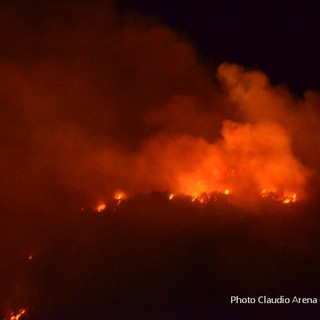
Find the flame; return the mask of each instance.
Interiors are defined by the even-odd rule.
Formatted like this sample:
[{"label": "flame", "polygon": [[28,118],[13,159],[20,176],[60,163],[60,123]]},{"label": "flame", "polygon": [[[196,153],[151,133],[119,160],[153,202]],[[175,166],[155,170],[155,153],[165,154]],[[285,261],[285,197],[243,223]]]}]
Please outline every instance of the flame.
[{"label": "flame", "polygon": [[95,210],[96,212],[101,213],[106,210],[107,207],[105,203],[102,203],[98,205]]},{"label": "flame", "polygon": [[18,319],[26,313],[26,309],[21,309],[16,313],[12,312],[10,316],[10,320],[20,320]]},{"label": "flame", "polygon": [[175,194],[174,193],[170,193],[168,197],[170,201],[171,200],[175,197]]},{"label": "flame", "polygon": [[127,197],[125,193],[121,191],[119,191],[115,193],[114,196],[114,200],[116,200],[121,201],[126,199]]},{"label": "flame", "polygon": [[[123,200],[125,200],[127,197],[125,193],[121,191],[117,191],[114,195],[114,197],[113,197],[116,202],[116,205],[119,206]],[[114,207],[113,211],[117,210]]]},{"label": "flame", "polygon": [[293,195],[285,196],[285,197],[282,202],[285,204],[291,203],[295,203],[297,200],[297,195],[295,194],[291,194]]},{"label": "flame", "polygon": [[[292,196],[299,193],[299,199],[303,197],[309,174],[308,170],[296,159],[292,149],[290,136],[282,126],[274,122],[241,123],[225,121],[222,128],[222,137],[216,141],[210,141],[190,135],[179,135],[173,136],[164,134],[150,139],[139,157],[137,175],[141,181],[139,185],[143,186],[146,191],[153,191],[170,190],[171,194],[189,196],[193,202],[206,203],[209,194],[217,193],[219,197],[233,195],[231,201],[240,202],[244,204],[255,202],[259,196],[285,203],[292,203],[297,201],[297,196]],[[172,200],[173,195],[168,194],[169,199]]]},{"label": "flame", "polygon": [[[187,197],[191,202],[195,202],[201,204],[207,204],[221,200],[225,199],[230,196],[234,192],[231,192],[231,188],[221,188],[220,191],[214,190],[213,191],[195,192],[190,193],[184,192],[172,192],[167,195],[168,199],[171,200],[176,197]],[[289,192],[280,192],[274,189],[269,189],[265,188],[261,190],[259,195],[261,199],[266,199],[285,204],[294,203],[298,200],[297,193]],[[115,211],[117,210],[117,208],[123,200],[127,199],[127,196],[124,192],[121,191],[114,193],[113,199],[115,200],[114,205],[110,204],[111,205],[110,210]],[[101,203],[96,207],[95,211],[99,213],[104,212],[107,208],[107,203]],[[201,183],[197,182],[194,189],[199,190],[199,185],[202,187]],[[31,254],[28,259],[32,261],[33,257]],[[192,190],[190,186],[188,190]]]},{"label": "flame", "polygon": [[214,201],[217,201],[222,194],[223,193],[218,192],[214,192],[208,193],[204,192],[200,194],[194,194],[191,196],[190,197],[192,202],[196,202],[202,204],[207,204]]},{"label": "flame", "polygon": [[193,197],[193,201],[196,201],[202,204],[205,204],[209,202],[210,198],[206,193],[203,193],[199,195]]},{"label": "flame", "polygon": [[[120,204],[123,200],[127,199],[127,195],[122,191],[118,191],[113,194],[112,199],[110,196],[109,199],[110,200],[108,203],[104,202],[100,202],[95,208],[94,211],[98,213],[103,213],[108,208],[110,209],[108,210],[116,211],[116,207],[120,205]],[[84,211],[84,208],[81,208],[81,211]]]},{"label": "flame", "polygon": [[[223,191],[203,192],[199,193],[195,192],[191,194],[171,193],[168,195],[168,199],[171,200],[175,197],[179,197],[180,196],[189,198],[191,202],[196,202],[202,204],[207,204],[214,201],[218,201],[220,199],[225,199],[225,197],[231,195],[231,191],[230,188],[227,188]],[[285,204],[294,203],[296,202],[298,198],[296,193],[290,192],[285,192],[281,193],[276,191],[272,191],[265,188],[260,193],[260,198],[267,199]]]},{"label": "flame", "polygon": [[265,198],[270,199],[277,202],[281,202],[284,204],[295,203],[297,200],[297,193],[285,192],[282,194],[280,193],[275,191],[271,191],[267,189],[263,189],[260,194],[262,198]]}]

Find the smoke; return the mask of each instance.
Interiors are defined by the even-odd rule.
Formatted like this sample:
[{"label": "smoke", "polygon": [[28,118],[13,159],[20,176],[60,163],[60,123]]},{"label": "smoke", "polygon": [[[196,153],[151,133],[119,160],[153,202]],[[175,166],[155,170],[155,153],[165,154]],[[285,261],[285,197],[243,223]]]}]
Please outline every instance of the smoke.
[{"label": "smoke", "polygon": [[0,148],[1,198],[8,206],[44,206],[48,203],[70,203],[79,201],[93,203],[119,189],[133,195],[140,192],[167,191],[191,195],[203,192],[223,191],[227,188],[245,201],[264,190],[303,197],[310,172],[315,169],[319,159],[319,94],[307,91],[303,99],[296,98],[283,86],[272,86],[266,75],[259,71],[249,71],[239,66],[225,63],[218,68],[216,73],[199,62],[191,44],[167,27],[150,19],[130,14],[117,13],[116,7],[83,2],[78,4],[61,4],[37,6],[2,4],[1,19],[4,25],[1,36],[1,115],[2,119]]},{"label": "smoke", "polygon": [[287,133],[290,138],[290,145],[292,146],[295,156],[306,165],[312,167],[317,166],[319,159],[319,150],[317,147],[320,135],[319,128],[319,93],[311,91],[305,91],[303,98],[299,98],[292,94],[284,85],[272,86],[266,75],[259,71],[248,71],[238,65],[222,64],[218,69],[217,75],[223,85],[230,100],[236,103],[242,116],[243,120],[255,123],[267,121],[276,123],[282,127]]},{"label": "smoke", "polygon": [[[180,35],[156,21],[130,13],[118,12],[114,4],[106,5],[85,1],[30,5],[14,1],[0,3],[0,86],[1,123],[0,128],[0,218],[1,270],[0,293],[1,311],[8,309],[6,317],[25,306],[44,319],[52,309],[52,318],[79,318],[79,304],[89,306],[83,317],[95,318],[92,313],[104,309],[110,314],[140,308],[142,300],[152,308],[164,309],[159,292],[173,301],[164,318],[171,317],[176,304],[176,288],[186,293],[194,292],[202,309],[203,297],[209,297],[207,308],[212,311],[212,301],[216,301],[218,310],[222,298],[212,299],[204,290],[212,279],[219,281],[210,287],[215,296],[225,293],[232,280],[242,284],[243,291],[247,294],[248,282],[255,288],[256,282],[269,285],[279,274],[286,275],[291,266],[306,260],[312,268],[310,273],[302,267],[300,274],[311,274],[308,279],[318,279],[318,266],[308,252],[318,252],[318,228],[317,208],[308,207],[300,218],[300,205],[287,207],[256,206],[261,196],[290,202],[313,198],[310,189],[319,171],[320,149],[319,92],[306,91],[303,98],[295,97],[284,85],[274,86],[262,72],[227,63],[214,70],[200,62],[192,45]],[[218,202],[216,207],[194,205],[188,200],[181,203],[152,195],[139,201],[138,193],[150,193],[154,191],[167,192],[195,197],[205,193],[218,192],[229,195],[234,203]],[[86,214],[98,204],[103,203],[118,190],[127,194],[128,200],[117,213],[103,216]],[[247,205],[258,208],[263,215],[247,215]],[[284,283],[296,287],[296,271]],[[181,305],[181,310],[189,310],[186,298]],[[282,249],[293,250],[292,257]],[[90,208],[81,215],[81,207]],[[139,318],[157,318],[151,314]]]}]

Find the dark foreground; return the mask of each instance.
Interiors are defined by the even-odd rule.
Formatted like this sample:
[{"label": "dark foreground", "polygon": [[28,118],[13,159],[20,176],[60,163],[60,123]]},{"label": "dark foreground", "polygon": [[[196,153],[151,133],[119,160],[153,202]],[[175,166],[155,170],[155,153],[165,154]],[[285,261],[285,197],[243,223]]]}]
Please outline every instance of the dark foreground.
[{"label": "dark foreground", "polygon": [[1,273],[0,290],[2,319],[12,312],[24,307],[27,313],[19,319],[95,320],[100,319],[216,319],[318,319],[320,315],[320,304],[230,304],[230,296],[249,297],[265,296],[275,298],[282,297],[320,297],[320,229],[317,205],[310,203],[299,203],[286,205],[264,201],[252,209],[239,208],[223,200],[207,205],[192,203],[184,199],[168,200],[164,194],[151,194],[146,196],[138,196],[121,204],[116,211],[108,210],[100,215],[88,209],[83,211],[76,209],[44,208],[36,215],[32,212],[23,212],[13,223],[9,216],[10,207],[3,219],[4,231],[1,237]]}]

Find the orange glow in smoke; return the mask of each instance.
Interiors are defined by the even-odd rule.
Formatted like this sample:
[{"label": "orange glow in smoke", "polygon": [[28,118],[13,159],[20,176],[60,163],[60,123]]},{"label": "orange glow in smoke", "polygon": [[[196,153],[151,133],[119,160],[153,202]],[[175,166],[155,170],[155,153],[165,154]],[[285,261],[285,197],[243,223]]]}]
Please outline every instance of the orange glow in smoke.
[{"label": "orange glow in smoke", "polygon": [[149,141],[139,158],[139,168],[138,177],[145,177],[140,183],[146,191],[154,191],[169,190],[173,193],[167,195],[171,201],[174,196],[189,196],[193,202],[204,203],[214,199],[232,195],[228,201],[240,202],[245,205],[251,204],[260,198],[266,198],[283,203],[295,203],[299,194],[299,201],[305,194],[305,188],[309,174],[308,170],[296,159],[291,146],[291,139],[289,134],[281,125],[271,122],[244,123],[228,121],[223,122],[220,140],[210,141],[190,135],[179,135],[175,136],[163,135]]}]

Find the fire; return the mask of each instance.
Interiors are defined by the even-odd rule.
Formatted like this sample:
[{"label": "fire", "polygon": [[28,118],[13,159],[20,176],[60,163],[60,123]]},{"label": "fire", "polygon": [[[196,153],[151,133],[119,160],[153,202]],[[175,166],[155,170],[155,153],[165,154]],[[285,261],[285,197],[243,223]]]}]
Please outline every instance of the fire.
[{"label": "fire", "polygon": [[223,198],[224,194],[225,193],[214,191],[216,192],[209,192],[211,193],[204,192],[200,194],[194,194],[191,196],[190,197],[192,202],[196,202],[202,204],[209,204],[209,203],[218,201],[218,200]]},{"label": "fire", "polygon": [[[232,194],[230,188],[227,188],[222,191],[204,192],[199,193],[195,192],[191,194],[175,193],[171,193],[168,195],[168,199],[171,200],[175,197],[185,197],[189,198],[191,202],[195,202],[201,204],[208,204],[214,201],[215,202],[219,200],[225,199]],[[285,204],[294,203],[298,200],[296,193],[285,192],[281,193],[276,191],[271,191],[268,189],[263,189],[260,193],[260,198],[267,199]]]},{"label": "fire", "polygon": [[95,210],[96,212],[101,213],[106,210],[107,207],[105,203],[102,203],[98,205]]},{"label": "fire", "polygon": [[127,197],[125,193],[121,191],[119,191],[114,194],[114,199],[120,201],[125,200]]},{"label": "fire", "polygon": [[210,202],[211,198],[212,197],[208,194],[206,193],[203,193],[199,194],[194,194],[192,197],[192,202],[197,202],[201,204],[206,204]]},{"label": "fire", "polygon": [[174,193],[170,193],[168,197],[170,201],[171,200],[175,197],[175,194]]},{"label": "fire", "polygon": [[270,199],[277,202],[281,202],[284,204],[295,203],[297,200],[297,195],[296,193],[292,193],[286,192],[282,194],[278,192],[274,191],[270,191],[267,189],[263,189],[260,194],[262,198],[265,198]]},{"label": "fire", "polygon": [[[291,138],[288,132],[279,124],[272,122],[243,123],[228,121],[224,121],[220,139],[212,141],[190,135],[181,135],[173,136],[165,134],[149,140],[137,161],[139,170],[136,175],[141,180],[139,184],[147,191],[171,190],[167,195],[171,201],[174,196],[189,196],[193,202],[206,203],[206,198],[211,197],[211,193],[218,194],[218,197],[231,196],[230,201],[239,202],[243,204],[255,202],[259,197],[271,199],[278,202],[292,203],[297,201],[297,193],[300,199],[303,195],[309,174],[308,169],[301,164],[296,158],[291,146]],[[202,194],[208,194],[205,198]]]},{"label": "fire", "polygon": [[[195,192],[190,193],[186,192],[172,192],[167,195],[168,199],[172,200],[177,197],[182,197],[188,199],[192,202],[205,205],[214,202],[226,199],[228,198],[233,201],[233,198],[229,198],[230,194],[237,196],[237,190],[233,190],[232,193],[230,187],[225,188],[220,188],[220,191],[215,190],[211,191]],[[274,189],[269,189],[265,188],[257,195],[262,199],[268,199],[277,202],[285,204],[295,203],[298,198],[296,193],[290,192],[280,192]],[[127,195],[123,191],[119,191],[114,193],[113,198],[113,202],[111,201],[109,205],[105,203],[101,203],[96,207],[95,211],[99,213],[103,212],[108,208],[113,211],[116,211],[118,206],[120,205],[123,200],[127,199]],[[199,183],[195,185],[195,189],[198,190]],[[32,261],[33,257],[31,254],[28,259]],[[190,185],[188,190],[192,190]]]},{"label": "fire", "polygon": [[224,190],[224,194],[227,195],[231,194],[230,193],[230,189],[228,188]]},{"label": "fire", "polygon": [[296,202],[297,200],[297,195],[295,194],[291,194],[293,195],[286,196],[283,200],[282,202],[285,204],[292,203]]},{"label": "fire", "polygon": [[10,320],[19,320],[19,318],[23,316],[26,312],[26,309],[21,309],[16,313],[11,313],[10,318]]},{"label": "fire", "polygon": [[118,191],[114,193],[112,197],[110,197],[108,202],[102,202],[98,204],[94,210],[95,212],[99,213],[103,213],[108,207],[108,210],[116,211],[116,207],[120,205],[123,200],[127,199],[127,195],[122,191]]},{"label": "fire", "polygon": [[[123,200],[125,200],[127,197],[125,193],[121,191],[119,191],[115,193],[114,196],[114,200],[116,201],[116,205],[119,206]],[[112,210],[115,211],[115,208]]]}]

